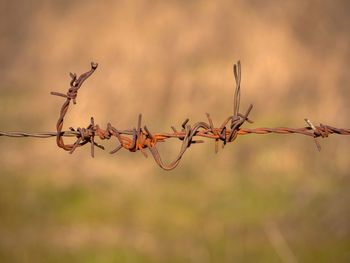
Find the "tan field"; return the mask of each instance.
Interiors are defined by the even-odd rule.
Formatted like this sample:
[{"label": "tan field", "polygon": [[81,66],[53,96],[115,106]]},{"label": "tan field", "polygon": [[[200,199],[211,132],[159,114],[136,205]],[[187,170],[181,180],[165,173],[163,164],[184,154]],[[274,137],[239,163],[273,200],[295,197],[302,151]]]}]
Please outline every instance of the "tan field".
[{"label": "tan field", "polygon": [[[243,128],[306,127],[305,117],[317,125],[321,123],[340,128],[350,128],[350,33],[350,4],[346,1],[208,1],[50,1],[2,1],[0,5],[0,78],[0,131],[54,131],[64,98],[49,95],[51,91],[66,93],[70,81],[69,72],[83,73],[89,70],[91,61],[100,63],[98,69],[83,85],[79,92],[76,105],[71,105],[64,123],[64,129],[88,126],[91,115],[103,129],[110,121],[118,130],[136,127],[138,114],[143,113],[143,122],[152,132],[171,132],[172,125],[179,129],[187,117],[192,125],[198,121],[207,121],[205,113],[210,112],[216,127],[233,112],[233,97],[235,85],[232,67],[239,59],[242,64],[241,113],[245,112],[250,104],[254,105],[250,117],[255,123],[244,123]],[[117,139],[96,142],[105,146],[106,150],[95,149],[95,158],[90,158],[90,145],[79,148],[71,155],[57,147],[55,139],[17,138],[0,137],[0,262],[265,262],[350,262],[350,136],[332,135],[320,141],[322,151],[318,152],[313,139],[307,136],[271,134],[267,135],[242,135],[215,154],[213,141],[192,145],[184,155],[178,167],[168,172],[158,167],[150,154],[146,160],[140,152],[129,152],[124,149],[114,155],[107,154],[118,145]],[[174,158],[181,146],[181,141],[173,139],[159,146],[163,158],[168,162]]]}]

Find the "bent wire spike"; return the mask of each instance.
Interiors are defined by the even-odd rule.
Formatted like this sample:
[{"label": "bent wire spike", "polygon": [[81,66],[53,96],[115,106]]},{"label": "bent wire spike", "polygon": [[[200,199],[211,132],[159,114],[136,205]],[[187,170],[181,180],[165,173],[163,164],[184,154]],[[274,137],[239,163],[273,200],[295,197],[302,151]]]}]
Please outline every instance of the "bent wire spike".
[{"label": "bent wire spike", "polygon": [[[94,157],[94,146],[105,149],[94,141],[96,135],[102,140],[114,137],[118,139],[119,145],[109,153],[113,154],[123,148],[132,152],[141,151],[146,158],[148,154],[143,150],[148,148],[157,164],[162,168],[166,170],[174,169],[179,163],[183,155],[192,144],[203,143],[203,140],[195,140],[194,137],[203,137],[215,140],[215,151],[218,152],[219,141],[222,141],[222,149],[228,143],[232,142],[236,139],[238,135],[255,133],[260,134],[276,133],[289,134],[296,133],[313,137],[319,151],[322,150],[317,137],[325,138],[330,134],[350,135],[350,129],[341,129],[321,124],[315,127],[307,118],[305,120],[309,126],[297,129],[289,128],[260,128],[252,129],[240,128],[245,122],[254,123],[248,117],[254,105],[250,105],[244,114],[239,112],[240,100],[241,78],[241,67],[240,60],[233,68],[236,85],[234,96],[233,109],[233,114],[227,117],[223,122],[220,127],[214,127],[213,121],[208,113],[206,113],[208,123],[203,121],[197,122],[192,126],[188,124],[189,118],[182,123],[180,132],[172,126],[173,133],[153,133],[145,126],[141,127],[142,117],[139,113],[137,128],[125,130],[118,130],[108,122],[106,130],[100,128],[94,121],[93,116],[89,125],[85,128],[70,129],[70,131],[62,131],[64,118],[72,100],[75,105],[78,92],[85,80],[90,77],[97,68],[99,64],[91,62],[91,70],[77,77],[77,75],[70,73],[71,80],[69,89],[66,94],[55,92],[51,92],[52,95],[60,96],[66,99],[61,108],[59,117],[56,126],[57,132],[26,133],[24,132],[0,132],[0,136],[21,137],[32,137],[45,138],[55,136],[58,147],[70,152],[72,154],[77,148],[89,143],[91,144],[91,156]],[[181,149],[173,161],[169,164],[164,164],[157,148],[157,143],[162,142],[170,138],[176,138],[182,141]],[[65,144],[63,136],[73,136],[78,139],[72,144]]]}]

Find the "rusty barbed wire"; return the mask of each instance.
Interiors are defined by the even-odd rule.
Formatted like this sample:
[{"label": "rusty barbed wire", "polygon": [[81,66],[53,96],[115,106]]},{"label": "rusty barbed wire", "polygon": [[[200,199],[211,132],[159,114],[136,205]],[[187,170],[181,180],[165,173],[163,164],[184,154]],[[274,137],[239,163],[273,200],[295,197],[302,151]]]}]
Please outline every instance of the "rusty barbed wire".
[{"label": "rusty barbed wire", "polygon": [[[91,117],[90,124],[85,128],[72,128],[68,131],[62,131],[65,116],[72,100],[75,105],[78,92],[85,80],[91,76],[98,66],[97,63],[91,62],[91,69],[77,78],[76,74],[70,73],[71,80],[69,89],[66,94],[54,92],[50,94],[66,98],[60,110],[60,114],[56,126],[56,132],[40,132],[36,133],[16,132],[0,132],[0,136],[17,137],[30,137],[43,138],[56,137],[57,145],[71,154],[79,147],[83,146],[89,142],[91,145],[91,156],[94,157],[94,147],[105,148],[94,141],[96,136],[103,140],[108,140],[115,136],[120,144],[109,154],[113,154],[124,148],[132,152],[141,151],[147,159],[148,156],[144,149],[148,148],[157,164],[162,168],[166,170],[174,169],[179,163],[183,155],[192,144],[203,143],[203,140],[195,140],[194,137],[201,137],[215,140],[215,152],[218,152],[219,146],[219,142],[222,141],[222,149],[227,144],[234,141],[238,135],[251,134],[266,134],[270,133],[291,134],[295,133],[310,136],[314,139],[317,147],[319,151],[322,150],[317,137],[324,138],[331,134],[350,135],[350,129],[343,129],[321,124],[318,126],[313,125],[307,118],[305,120],[309,126],[301,128],[258,128],[252,129],[240,128],[245,122],[254,123],[248,117],[253,107],[252,103],[243,115],[239,112],[240,104],[241,74],[241,67],[240,60],[233,68],[236,85],[233,104],[233,114],[227,117],[218,128],[214,126],[210,113],[206,113],[208,123],[203,121],[198,122],[191,126],[188,118],[183,122],[179,131],[172,125],[172,133],[153,133],[148,129],[146,125],[142,127],[142,115],[139,113],[137,128],[122,130],[117,129],[108,123],[106,129],[102,129],[99,125],[95,124],[93,116]],[[164,164],[157,147],[157,143],[162,142],[171,138],[176,138],[182,141],[181,149],[173,161],[169,165]],[[77,137],[73,144],[65,144],[63,137]]]}]

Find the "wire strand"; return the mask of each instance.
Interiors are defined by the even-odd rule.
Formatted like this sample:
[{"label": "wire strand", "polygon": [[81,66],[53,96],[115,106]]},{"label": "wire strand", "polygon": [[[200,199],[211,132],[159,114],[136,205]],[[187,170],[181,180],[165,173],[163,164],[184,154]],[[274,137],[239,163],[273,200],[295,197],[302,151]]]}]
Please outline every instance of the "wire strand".
[{"label": "wire strand", "polygon": [[[139,114],[136,128],[124,130],[119,130],[108,123],[106,129],[102,129],[96,124],[92,116],[89,125],[85,128],[72,128],[68,131],[62,131],[64,120],[72,100],[75,105],[78,92],[85,80],[91,76],[98,67],[97,63],[91,62],[91,69],[77,78],[76,74],[70,73],[71,80],[69,89],[66,94],[58,92],[51,92],[51,94],[57,96],[65,98],[65,100],[61,107],[56,126],[56,132],[36,132],[32,133],[15,131],[9,132],[0,131],[0,136],[14,137],[17,138],[25,137],[44,138],[56,137],[57,146],[72,154],[76,149],[90,142],[91,148],[91,156],[94,157],[94,147],[105,148],[94,141],[96,136],[103,140],[107,140],[116,137],[119,144],[110,154],[114,154],[123,148],[132,152],[140,151],[147,159],[148,154],[143,150],[148,148],[157,164],[162,168],[166,170],[174,169],[179,163],[186,150],[193,144],[203,143],[205,141],[195,139],[195,137],[201,137],[215,140],[215,152],[218,152],[218,146],[220,141],[222,141],[222,147],[229,143],[234,141],[239,135],[254,134],[267,134],[271,133],[284,134],[299,134],[312,137],[316,144],[318,150],[322,150],[317,137],[325,138],[332,134],[345,135],[350,135],[350,129],[343,129],[321,124],[318,126],[314,125],[310,120],[306,119],[305,120],[309,126],[295,129],[293,128],[260,128],[250,129],[241,127],[245,122],[254,123],[248,117],[254,105],[250,105],[244,114],[239,112],[240,107],[241,89],[241,65],[240,60],[233,68],[236,85],[233,100],[233,113],[225,119],[218,128],[214,126],[213,121],[209,113],[205,114],[209,123],[201,121],[190,126],[188,117],[182,124],[179,131],[172,125],[173,133],[151,133],[145,124],[142,129],[142,115]],[[179,152],[170,164],[164,164],[157,147],[157,144],[171,138],[182,140],[181,148]],[[76,141],[72,144],[65,144],[63,137],[76,137]]]}]

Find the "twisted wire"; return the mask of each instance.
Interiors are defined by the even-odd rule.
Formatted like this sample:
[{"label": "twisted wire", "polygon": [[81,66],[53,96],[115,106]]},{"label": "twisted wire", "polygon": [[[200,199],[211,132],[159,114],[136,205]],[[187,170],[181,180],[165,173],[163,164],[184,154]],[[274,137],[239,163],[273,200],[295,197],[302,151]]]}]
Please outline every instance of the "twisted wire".
[{"label": "twisted wire", "polygon": [[[248,117],[254,105],[250,105],[243,115],[240,111],[241,67],[240,60],[233,68],[236,86],[234,94],[233,107],[233,113],[225,119],[219,127],[215,127],[212,118],[208,112],[206,115],[208,122],[200,121],[191,126],[188,118],[183,122],[179,131],[172,125],[172,133],[152,133],[145,124],[142,128],[142,114],[139,115],[136,129],[118,130],[109,122],[105,130],[96,124],[92,116],[89,125],[85,128],[72,128],[68,131],[62,131],[64,120],[72,100],[75,105],[78,92],[85,80],[91,76],[98,67],[97,63],[91,62],[91,69],[77,78],[76,74],[70,73],[71,80],[69,89],[66,94],[54,92],[50,94],[66,98],[61,107],[59,117],[56,126],[56,132],[40,132],[36,133],[16,132],[0,132],[0,136],[18,137],[30,137],[43,138],[56,137],[56,142],[58,146],[72,154],[77,148],[83,146],[89,142],[91,146],[91,156],[94,157],[94,147],[105,148],[94,141],[96,136],[102,140],[108,140],[115,137],[119,143],[117,147],[109,153],[114,154],[123,148],[132,152],[140,151],[147,159],[148,155],[144,150],[148,148],[154,159],[159,166],[166,170],[174,169],[179,163],[186,150],[193,144],[203,143],[205,141],[196,139],[194,137],[201,137],[215,140],[215,152],[218,152],[219,146],[219,142],[222,141],[222,149],[227,144],[232,142],[236,139],[238,135],[253,134],[266,134],[270,133],[287,134],[299,134],[312,137],[315,141],[318,150],[322,150],[317,137],[325,138],[331,134],[346,135],[350,135],[350,129],[342,129],[322,124],[315,126],[306,118],[308,126],[300,128],[258,128],[252,129],[240,128],[245,122],[254,123]],[[171,138],[175,138],[182,141],[180,150],[176,157],[168,164],[164,163],[158,150],[157,144]],[[72,144],[65,144],[63,137],[76,137],[76,141]]]}]

